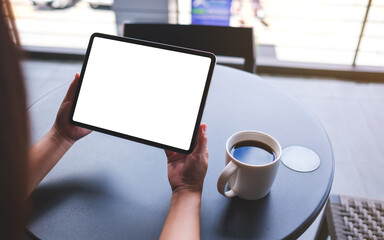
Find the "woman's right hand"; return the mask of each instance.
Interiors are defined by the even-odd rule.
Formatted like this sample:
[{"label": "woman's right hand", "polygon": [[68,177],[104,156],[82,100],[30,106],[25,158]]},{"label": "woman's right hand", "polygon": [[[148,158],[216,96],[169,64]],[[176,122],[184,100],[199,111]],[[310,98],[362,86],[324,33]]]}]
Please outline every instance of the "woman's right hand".
[{"label": "woman's right hand", "polygon": [[198,138],[197,143],[194,150],[191,154],[187,155],[165,150],[166,155],[168,160],[168,177],[173,193],[188,191],[197,192],[202,193],[204,179],[207,171],[209,154],[207,148],[207,131],[206,133],[207,125],[205,124],[201,124],[199,130]]}]

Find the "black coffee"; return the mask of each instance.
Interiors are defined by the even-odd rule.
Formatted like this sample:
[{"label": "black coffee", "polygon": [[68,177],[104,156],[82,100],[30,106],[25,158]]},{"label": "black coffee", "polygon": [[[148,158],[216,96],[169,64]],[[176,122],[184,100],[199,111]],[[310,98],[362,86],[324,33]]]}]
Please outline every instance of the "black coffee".
[{"label": "black coffee", "polygon": [[252,165],[262,165],[267,164],[274,161],[276,157],[276,155],[272,148],[263,142],[247,140],[248,141],[243,141],[235,144],[232,148],[230,152],[233,157],[238,160],[244,163]]}]

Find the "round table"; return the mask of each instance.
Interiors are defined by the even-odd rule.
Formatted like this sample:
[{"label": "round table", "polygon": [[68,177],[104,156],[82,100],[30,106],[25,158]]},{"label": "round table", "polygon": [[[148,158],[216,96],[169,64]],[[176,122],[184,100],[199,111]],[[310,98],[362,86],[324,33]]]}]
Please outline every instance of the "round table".
[{"label": "round table", "polygon": [[[334,163],[331,145],[326,133],[318,119],[303,105],[292,96],[270,83],[255,75],[228,67],[216,65],[202,121],[208,124],[208,149],[210,154],[208,170],[204,184],[201,212],[201,239],[272,239],[297,238],[310,226],[320,212],[328,197],[332,185],[334,170]],[[100,133],[94,132],[76,143],[36,189],[31,196],[32,212],[28,229],[38,237],[44,239],[158,239],[167,214],[171,192],[167,177],[166,157],[163,150]],[[275,181],[269,194],[264,199],[249,201],[237,198],[229,199],[219,194],[216,188],[217,179],[225,165],[225,142],[233,133],[243,130],[256,130],[265,132],[275,137],[280,143],[283,149],[292,145],[304,146],[316,152],[321,160],[320,167],[314,171],[305,173],[294,171],[281,164]],[[53,91],[28,109],[31,119],[32,141],[35,142],[45,134],[53,124],[59,106],[67,90],[67,85]]]}]

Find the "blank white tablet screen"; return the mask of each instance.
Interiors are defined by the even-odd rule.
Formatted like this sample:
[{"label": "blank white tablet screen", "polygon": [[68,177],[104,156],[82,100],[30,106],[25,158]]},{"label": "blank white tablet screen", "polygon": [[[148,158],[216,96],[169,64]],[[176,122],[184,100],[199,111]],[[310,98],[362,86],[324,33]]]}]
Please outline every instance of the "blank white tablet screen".
[{"label": "blank white tablet screen", "polygon": [[73,117],[74,121],[139,138],[185,150],[189,150],[211,61],[209,57],[200,56],[118,41],[95,37],[92,46]]}]

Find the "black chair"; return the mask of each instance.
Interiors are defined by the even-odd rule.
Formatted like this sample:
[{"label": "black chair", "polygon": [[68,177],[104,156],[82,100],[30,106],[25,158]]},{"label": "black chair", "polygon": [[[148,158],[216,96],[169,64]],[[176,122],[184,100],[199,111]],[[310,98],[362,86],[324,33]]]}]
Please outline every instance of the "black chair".
[{"label": "black chair", "polygon": [[216,55],[222,56],[239,57],[244,59],[243,70],[253,73],[256,71],[256,66],[255,62],[256,58],[256,52],[252,28],[241,28],[218,26],[196,25],[157,24],[147,23],[142,23],[138,24],[132,23],[125,23],[123,27],[123,36],[157,42],[184,47],[212,52]]}]

